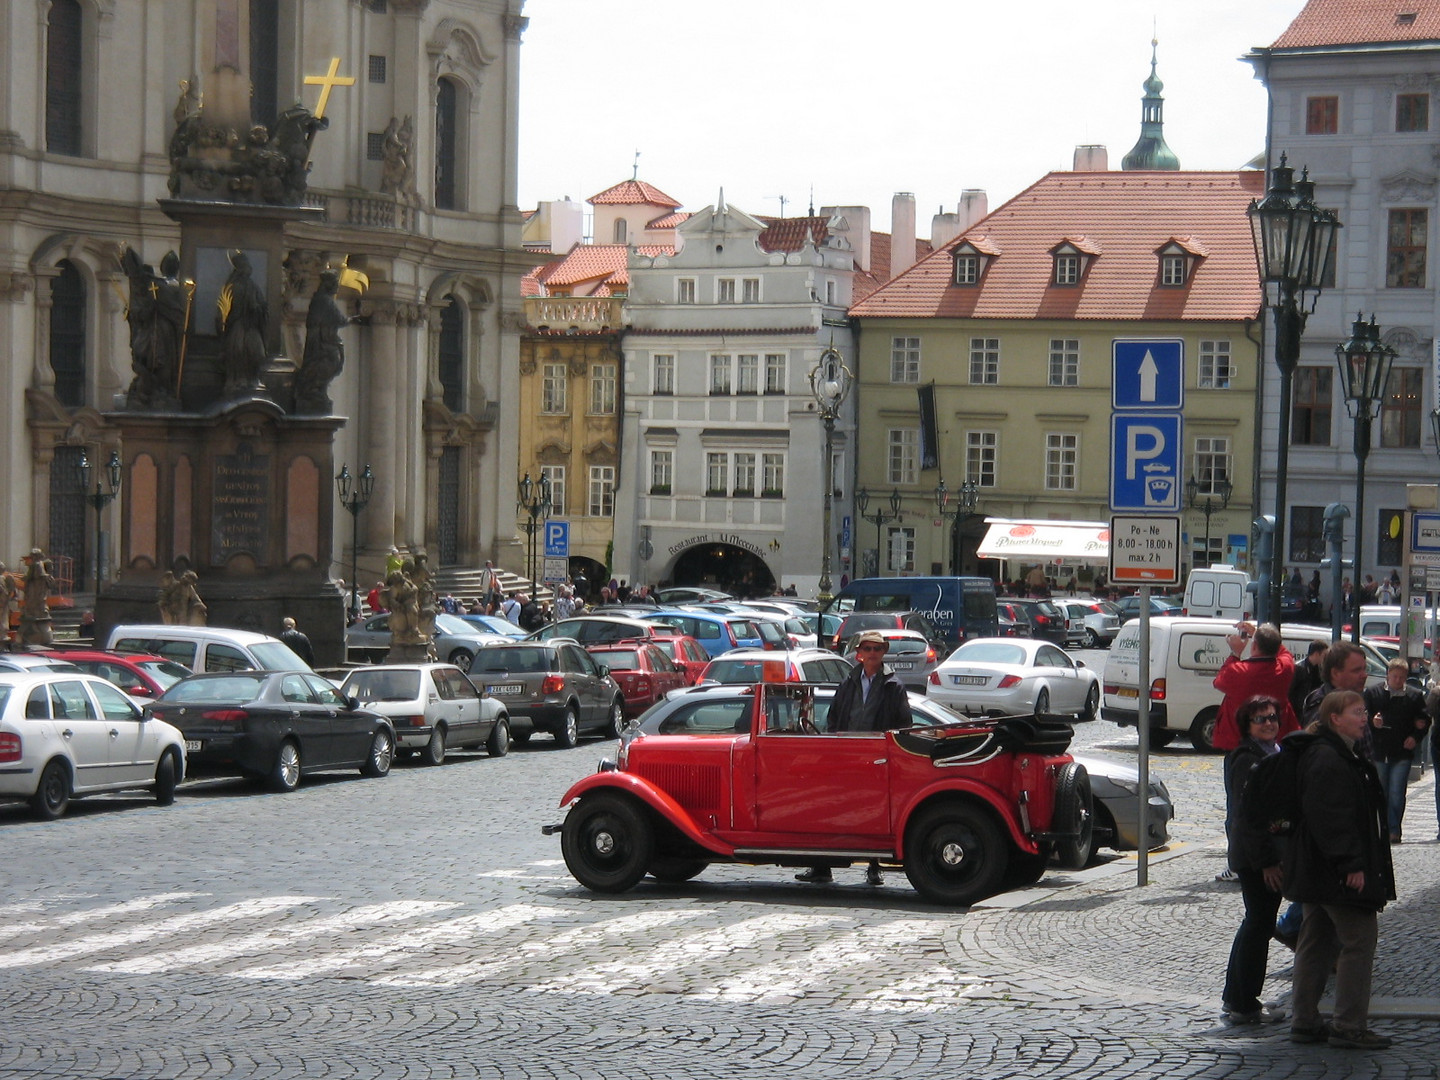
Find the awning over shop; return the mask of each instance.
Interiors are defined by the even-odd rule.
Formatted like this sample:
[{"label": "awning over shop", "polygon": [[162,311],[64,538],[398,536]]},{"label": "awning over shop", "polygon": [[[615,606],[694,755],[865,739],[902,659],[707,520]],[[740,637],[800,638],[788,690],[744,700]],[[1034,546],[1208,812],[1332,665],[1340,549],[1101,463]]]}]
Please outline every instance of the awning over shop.
[{"label": "awning over shop", "polygon": [[1109,522],[1045,521],[987,518],[988,532],[976,550],[979,557],[1018,560],[1029,562],[1109,563]]}]

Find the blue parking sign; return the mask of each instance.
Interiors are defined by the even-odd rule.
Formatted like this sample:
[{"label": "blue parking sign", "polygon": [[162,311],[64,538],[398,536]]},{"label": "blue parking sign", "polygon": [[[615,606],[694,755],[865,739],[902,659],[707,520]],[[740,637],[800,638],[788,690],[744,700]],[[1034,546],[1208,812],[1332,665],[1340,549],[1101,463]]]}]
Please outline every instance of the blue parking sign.
[{"label": "blue parking sign", "polygon": [[544,558],[567,558],[569,554],[569,522],[561,520],[547,520],[544,524]]},{"label": "blue parking sign", "polygon": [[1184,382],[1183,341],[1176,339],[1113,339],[1112,344],[1112,407],[1116,410],[1142,410],[1152,412],[1183,409]]},{"label": "blue parking sign", "polygon": [[1115,513],[1147,512],[1175,512],[1180,509],[1183,421],[1180,413],[1115,413],[1112,419],[1110,503]]}]

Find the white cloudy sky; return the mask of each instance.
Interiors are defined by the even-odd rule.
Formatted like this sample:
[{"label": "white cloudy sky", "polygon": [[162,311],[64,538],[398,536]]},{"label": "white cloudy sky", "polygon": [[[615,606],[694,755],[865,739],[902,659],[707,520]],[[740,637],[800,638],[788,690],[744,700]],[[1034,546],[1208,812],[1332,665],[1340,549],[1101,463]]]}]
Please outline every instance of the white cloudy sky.
[{"label": "white cloudy sky", "polygon": [[1240,55],[1273,42],[1303,6],[1301,0],[759,0],[529,0],[522,53],[520,205],[569,195],[579,201],[631,175],[635,150],[640,150],[639,175],[694,210],[714,201],[722,185],[728,202],[753,213],[771,214],[803,212],[813,184],[815,203],[871,205],[876,228],[887,229],[893,192],[914,192],[922,236],[940,204],[953,211],[962,189],[985,188],[992,210],[1049,170],[1070,168],[1075,145],[1106,144],[1114,168],[1138,137],[1142,83],[1148,75],[1153,21],[1159,36],[1167,140],[1185,168],[1236,168],[1263,150],[1265,94]]}]

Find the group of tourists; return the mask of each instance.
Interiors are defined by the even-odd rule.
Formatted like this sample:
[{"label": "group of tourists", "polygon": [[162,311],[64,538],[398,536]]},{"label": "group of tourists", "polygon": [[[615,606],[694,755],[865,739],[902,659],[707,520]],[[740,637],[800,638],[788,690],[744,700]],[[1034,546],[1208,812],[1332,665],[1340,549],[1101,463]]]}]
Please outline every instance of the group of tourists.
[{"label": "group of tourists", "polygon": [[[1214,737],[1215,747],[1228,751],[1225,770],[1229,866],[1218,880],[1239,881],[1245,912],[1232,946],[1221,998],[1231,1024],[1280,1022],[1285,1014],[1261,1002],[1271,938],[1295,949],[1290,1020],[1290,1040],[1344,1048],[1385,1049],[1391,1039],[1368,1028],[1371,979],[1378,936],[1378,913],[1396,896],[1391,847],[1401,842],[1406,789],[1414,756],[1429,730],[1435,752],[1440,753],[1425,694],[1406,683],[1410,668],[1403,659],[1390,662],[1384,685],[1366,689],[1366,654],[1355,643],[1315,641],[1300,665],[1284,647],[1277,627],[1241,622],[1227,639],[1231,651],[1214,682],[1224,695]],[[1335,1004],[1328,1022],[1319,1013],[1320,1000],[1332,971],[1335,978]],[[1277,923],[1282,898],[1293,902]]]}]

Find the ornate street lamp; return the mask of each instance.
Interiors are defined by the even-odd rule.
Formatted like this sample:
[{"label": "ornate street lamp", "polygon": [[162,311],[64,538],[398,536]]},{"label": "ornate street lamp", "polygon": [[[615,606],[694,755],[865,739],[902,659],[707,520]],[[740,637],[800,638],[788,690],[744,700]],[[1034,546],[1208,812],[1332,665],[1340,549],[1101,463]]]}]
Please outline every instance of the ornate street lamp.
[{"label": "ornate street lamp", "polygon": [[893,490],[888,502],[890,512],[887,514],[883,508],[878,508],[874,514],[865,514],[870,499],[867,490],[862,487],[856,494],[856,502],[862,519],[873,523],[876,527],[876,576],[884,576],[881,572],[881,527],[886,523],[900,521],[903,517],[900,508],[902,500],[898,488]]},{"label": "ornate street lamp", "polygon": [[1206,566],[1211,565],[1210,550],[1210,520],[1213,513],[1227,508],[1233,493],[1233,484],[1227,479],[1211,481],[1203,486],[1193,475],[1186,483],[1185,488],[1188,503],[1191,508],[1200,510],[1204,514],[1205,528],[1204,547]]},{"label": "ornate street lamp", "polygon": [[825,484],[822,511],[822,559],[817,599],[825,603],[832,598],[831,587],[832,505],[834,494],[833,433],[839,411],[852,385],[851,374],[844,364],[841,355],[832,347],[824,351],[809,376],[812,394],[819,408],[825,434],[824,442]]},{"label": "ornate street lamp", "polygon": [[951,574],[955,574],[957,570],[955,554],[957,519],[968,518],[978,501],[978,485],[968,479],[963,482],[958,493],[950,494],[942,477],[934,491],[937,514],[941,517],[947,544],[947,563]]},{"label": "ornate street lamp", "polygon": [[368,462],[358,478],[352,478],[348,471],[348,465],[343,464],[340,472],[336,477],[337,489],[342,506],[352,515],[352,548],[350,616],[352,620],[360,614],[358,595],[358,516],[372,498],[375,482],[375,476]]},{"label": "ornate street lamp", "polygon": [[1278,429],[1275,526],[1269,567],[1261,566],[1261,593],[1266,609],[1261,616],[1279,624],[1285,532],[1292,388],[1305,322],[1331,272],[1336,233],[1341,224],[1336,216],[1314,204],[1314,185],[1308,178],[1308,170],[1297,183],[1283,153],[1280,164],[1271,170],[1271,183],[1264,200],[1251,203],[1248,210],[1261,279],[1266,290],[1266,303],[1273,308],[1276,338],[1275,356],[1280,375]]},{"label": "ornate street lamp", "polygon": [[[1385,397],[1390,373],[1396,352],[1380,341],[1379,330],[1373,315],[1368,325],[1358,313],[1349,339],[1335,349],[1348,412],[1354,420],[1354,451],[1357,462],[1354,565],[1357,593],[1363,568],[1363,540],[1366,529],[1365,510],[1365,467],[1372,440],[1372,422]],[[1359,644],[1360,620],[1355,617],[1352,621],[1352,641]]]},{"label": "ornate street lamp", "polygon": [[93,494],[89,491],[91,466],[82,448],[77,467],[81,489],[85,494],[86,501],[96,510],[94,559],[95,571],[95,597],[98,602],[101,588],[103,565],[101,554],[102,536],[102,510],[118,496],[122,481],[122,468],[118,451],[112,451],[105,469],[105,477],[108,481],[108,490],[102,489],[100,476],[96,476]]},{"label": "ornate street lamp", "polygon": [[536,548],[535,536],[549,518],[553,505],[551,495],[551,482],[548,474],[542,472],[538,484],[532,481],[527,470],[518,486],[518,508],[529,517],[519,522],[527,534],[527,567],[530,584],[530,596],[534,601],[536,589]]}]

